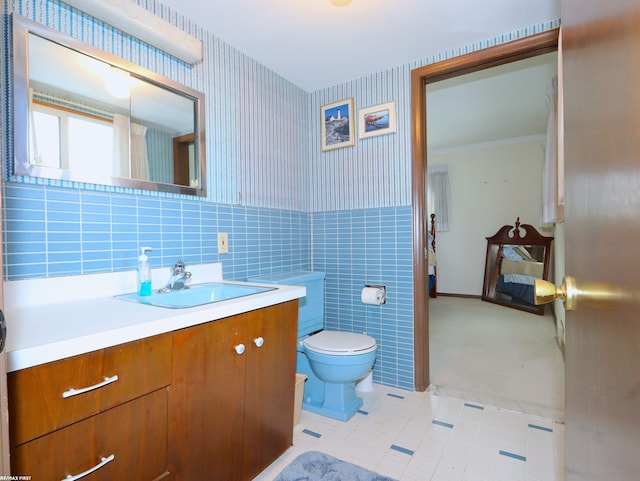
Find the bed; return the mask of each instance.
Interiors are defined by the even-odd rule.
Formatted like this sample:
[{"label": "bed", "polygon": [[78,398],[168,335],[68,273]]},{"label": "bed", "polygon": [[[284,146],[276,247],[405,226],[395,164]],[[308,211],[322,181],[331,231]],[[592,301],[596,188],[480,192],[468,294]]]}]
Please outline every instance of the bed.
[{"label": "bed", "polygon": [[485,279],[483,289],[483,299],[492,302],[540,314],[544,314],[544,306],[535,305],[534,288],[534,279],[548,279],[550,248],[553,238],[539,234],[533,226],[526,224],[521,224],[518,217],[515,226],[504,226],[493,236],[487,238],[487,253],[485,269]]},{"label": "bed", "polygon": [[496,295],[508,300],[516,302],[524,303],[530,306],[535,306],[533,287],[535,278],[543,278],[543,262],[535,260],[525,246],[512,245],[500,245],[499,258],[499,275],[497,279],[496,290]]}]

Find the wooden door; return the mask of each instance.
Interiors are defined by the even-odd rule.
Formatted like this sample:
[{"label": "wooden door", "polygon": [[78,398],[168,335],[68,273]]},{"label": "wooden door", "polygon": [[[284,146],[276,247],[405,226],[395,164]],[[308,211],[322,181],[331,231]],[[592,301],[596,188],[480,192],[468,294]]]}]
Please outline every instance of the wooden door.
[{"label": "wooden door", "polygon": [[192,171],[192,166],[195,162],[194,157],[195,135],[193,133],[173,138],[173,157],[174,175],[173,184],[189,186],[192,178],[198,178],[198,173]]},{"label": "wooden door", "polygon": [[598,302],[588,297],[578,297],[577,309],[566,313],[566,481],[634,480],[640,477],[640,301],[640,275],[638,271],[640,231],[640,6],[637,1],[615,0],[588,2],[588,8],[583,0],[562,0],[565,131],[566,215],[566,273],[574,277],[579,289],[590,283],[602,283],[598,290],[622,295],[618,299]]},{"label": "wooden door", "polygon": [[243,464],[245,471],[241,479],[252,479],[293,444],[293,417],[295,380],[298,301],[292,301],[249,313],[248,334],[246,339],[247,354],[245,412],[245,458]]}]

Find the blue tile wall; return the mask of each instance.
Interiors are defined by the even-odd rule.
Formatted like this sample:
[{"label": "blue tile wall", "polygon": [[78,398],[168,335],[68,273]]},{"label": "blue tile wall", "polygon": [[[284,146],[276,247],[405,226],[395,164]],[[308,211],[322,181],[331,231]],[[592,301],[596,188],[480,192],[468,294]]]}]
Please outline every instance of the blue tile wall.
[{"label": "blue tile wall", "polygon": [[[139,246],[149,246],[153,249],[149,256],[152,267],[169,266],[181,257],[189,264],[222,262],[224,278],[242,280],[248,276],[285,270],[309,268],[309,250],[310,214],[285,210],[223,205],[192,200],[96,192],[45,186],[7,184],[4,190],[4,242],[6,278],[12,280],[36,277],[49,277],[135,269]],[[217,254],[217,232],[228,232],[230,250],[229,254]]]},{"label": "blue tile wall", "polygon": [[[410,206],[406,206],[312,213],[312,268],[326,273],[325,290],[325,325],[332,329],[357,332],[365,332],[375,338],[378,344],[378,354],[374,370],[373,380],[378,383],[409,389],[413,389],[413,281],[412,258],[412,212]],[[360,297],[365,284],[383,285],[387,286],[387,303],[380,306],[362,304]]]}]

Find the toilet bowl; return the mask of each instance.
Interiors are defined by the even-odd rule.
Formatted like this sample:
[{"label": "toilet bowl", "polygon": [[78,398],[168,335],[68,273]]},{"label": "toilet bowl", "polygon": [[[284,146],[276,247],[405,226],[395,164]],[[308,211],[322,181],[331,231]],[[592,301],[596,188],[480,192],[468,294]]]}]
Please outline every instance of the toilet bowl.
[{"label": "toilet bowl", "polygon": [[324,330],[324,272],[297,271],[250,278],[249,282],[258,282],[306,286],[307,296],[300,300],[296,372],[308,375],[304,387],[302,409],[343,421],[349,420],[363,404],[362,398],[356,396],[355,383],[368,375],[376,361],[377,345],[375,339],[365,334],[330,330]]},{"label": "toilet bowl", "polygon": [[364,334],[333,331],[322,331],[299,341],[297,370],[308,376],[303,397],[303,409],[344,421],[350,419],[363,404],[363,400],[355,395],[355,382],[365,376],[371,369],[375,361],[377,347],[375,339]]}]

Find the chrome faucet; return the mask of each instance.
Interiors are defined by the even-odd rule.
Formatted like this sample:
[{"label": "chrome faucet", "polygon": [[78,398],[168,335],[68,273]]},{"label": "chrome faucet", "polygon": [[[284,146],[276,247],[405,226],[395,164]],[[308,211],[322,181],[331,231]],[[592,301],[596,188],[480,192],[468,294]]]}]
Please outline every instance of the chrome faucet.
[{"label": "chrome faucet", "polygon": [[187,282],[191,277],[191,273],[186,270],[186,265],[183,259],[179,259],[174,265],[171,269],[171,275],[169,281],[165,287],[161,288],[158,292],[160,293],[164,293],[172,291],[184,289],[188,289]]}]

